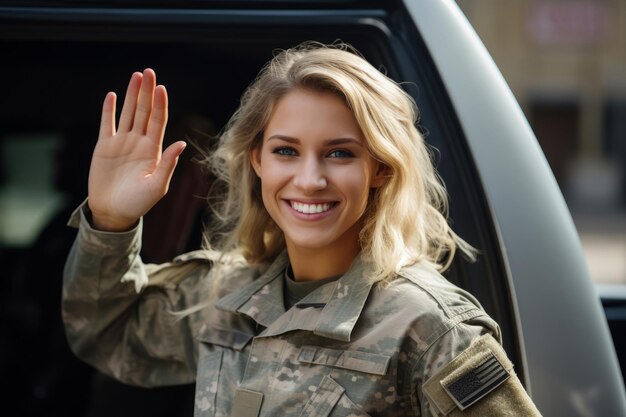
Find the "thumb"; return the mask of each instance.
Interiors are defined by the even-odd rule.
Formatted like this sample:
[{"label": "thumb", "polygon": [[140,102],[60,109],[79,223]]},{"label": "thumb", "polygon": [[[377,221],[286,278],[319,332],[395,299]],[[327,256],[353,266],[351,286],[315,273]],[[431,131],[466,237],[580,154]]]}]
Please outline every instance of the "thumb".
[{"label": "thumb", "polygon": [[179,157],[185,149],[187,144],[182,141],[178,141],[167,147],[165,151],[163,152],[161,160],[154,174],[154,179],[156,183],[160,184],[165,193],[167,193],[174,170],[178,162]]}]

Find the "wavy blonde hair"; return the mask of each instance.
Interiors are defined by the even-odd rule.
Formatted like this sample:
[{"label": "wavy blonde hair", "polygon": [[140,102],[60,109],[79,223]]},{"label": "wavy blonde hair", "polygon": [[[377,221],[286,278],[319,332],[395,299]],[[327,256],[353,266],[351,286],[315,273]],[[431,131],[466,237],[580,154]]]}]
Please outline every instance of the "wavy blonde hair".
[{"label": "wavy blonde hair", "polygon": [[399,85],[372,66],[351,47],[343,43],[330,45],[308,42],[291,49],[280,51],[263,69],[242,96],[240,105],[221,134],[218,146],[206,161],[223,186],[217,188],[221,195],[213,205],[217,226],[208,229],[205,242],[220,229],[223,237],[218,247],[223,253],[239,253],[250,263],[270,263],[285,247],[284,236],[263,205],[259,180],[252,168],[249,157],[252,149],[261,146],[263,133],[278,100],[292,90],[298,88],[321,92],[330,92],[342,98],[353,113],[365,137],[366,147],[372,156],[387,167],[388,175],[383,185],[372,191],[360,234],[362,255],[376,266],[369,278],[373,280],[389,280],[401,267],[417,262],[426,262],[443,272],[450,264],[457,249],[474,259],[474,249],[454,233],[447,222],[447,193],[434,168],[429,149],[416,127],[418,113],[415,102]]}]

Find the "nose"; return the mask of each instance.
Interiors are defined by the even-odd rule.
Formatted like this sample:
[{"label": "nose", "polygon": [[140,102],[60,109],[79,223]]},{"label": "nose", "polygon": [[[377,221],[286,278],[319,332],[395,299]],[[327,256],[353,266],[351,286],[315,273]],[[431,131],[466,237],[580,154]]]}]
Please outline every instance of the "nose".
[{"label": "nose", "polygon": [[304,159],[297,169],[293,181],[295,186],[302,190],[306,195],[323,189],[327,186],[327,181],[323,166],[317,158],[313,157],[309,157]]}]

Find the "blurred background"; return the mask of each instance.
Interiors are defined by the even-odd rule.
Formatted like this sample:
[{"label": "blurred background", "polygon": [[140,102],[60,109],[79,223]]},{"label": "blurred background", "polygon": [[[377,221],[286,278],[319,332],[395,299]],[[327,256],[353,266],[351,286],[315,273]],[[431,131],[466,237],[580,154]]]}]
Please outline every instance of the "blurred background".
[{"label": "blurred background", "polygon": [[528,119],[540,143],[564,195],[579,233],[593,280],[600,284],[626,284],[626,0],[456,0],[478,33],[512,90]]}]

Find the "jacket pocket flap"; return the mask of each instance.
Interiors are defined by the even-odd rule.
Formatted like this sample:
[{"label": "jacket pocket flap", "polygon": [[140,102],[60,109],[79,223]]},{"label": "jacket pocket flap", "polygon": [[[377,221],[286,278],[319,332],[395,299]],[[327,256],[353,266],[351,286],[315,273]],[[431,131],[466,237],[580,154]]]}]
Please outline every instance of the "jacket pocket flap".
[{"label": "jacket pocket flap", "polygon": [[386,355],[352,350],[340,350],[310,346],[303,346],[300,350],[297,358],[299,362],[320,365],[324,365],[378,375],[385,375],[390,361],[390,356]]},{"label": "jacket pocket flap", "polygon": [[244,332],[236,329],[230,329],[226,330],[204,325],[195,333],[196,339],[202,342],[229,348],[240,351],[248,344],[253,337],[253,335]]}]

